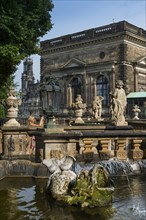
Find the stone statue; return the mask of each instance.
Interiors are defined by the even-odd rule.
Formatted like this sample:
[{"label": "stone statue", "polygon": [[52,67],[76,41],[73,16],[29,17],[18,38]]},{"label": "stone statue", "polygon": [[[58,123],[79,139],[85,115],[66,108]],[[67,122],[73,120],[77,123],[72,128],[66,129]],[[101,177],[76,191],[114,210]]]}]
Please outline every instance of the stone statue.
[{"label": "stone statue", "polygon": [[44,126],[44,117],[45,116],[41,115],[40,116],[39,126],[42,127]]},{"label": "stone statue", "polygon": [[40,115],[40,119],[39,124],[36,124],[36,120],[33,114],[33,112],[30,112],[30,115],[28,119],[28,126],[39,127],[43,127],[44,125],[44,116],[42,115]]},{"label": "stone statue", "polygon": [[45,159],[43,160],[43,164],[46,165],[49,170],[49,171],[51,174],[49,177],[48,183],[47,186],[49,192],[51,193],[52,197],[58,200],[62,200],[63,196],[66,196],[68,193],[69,185],[73,182],[74,182],[76,178],[76,174],[72,171],[70,169],[75,159],[73,157],[69,156],[65,156],[65,157],[58,159],[57,158]]},{"label": "stone statue", "polygon": [[34,117],[32,112],[31,112],[29,117],[28,120],[28,125],[31,126],[36,126],[36,122],[35,117]]},{"label": "stone statue", "polygon": [[94,118],[99,119],[101,119],[102,109],[102,100],[105,99],[101,96],[96,96],[93,101],[92,106],[92,107]]},{"label": "stone statue", "polygon": [[118,80],[116,83],[116,88],[114,92],[110,94],[112,98],[111,99],[111,105],[110,109],[111,107],[112,119],[114,120],[114,124],[118,126],[123,126],[127,125],[127,121],[126,123],[124,115],[125,112],[127,103],[126,94],[123,88],[123,82],[122,80]]}]

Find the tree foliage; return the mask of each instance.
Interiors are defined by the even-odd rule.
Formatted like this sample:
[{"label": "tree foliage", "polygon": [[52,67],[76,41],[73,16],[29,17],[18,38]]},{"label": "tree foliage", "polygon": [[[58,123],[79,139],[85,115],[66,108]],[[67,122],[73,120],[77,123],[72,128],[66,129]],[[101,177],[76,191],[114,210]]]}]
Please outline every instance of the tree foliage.
[{"label": "tree foliage", "polygon": [[8,79],[10,75],[16,71],[16,67],[20,62],[21,60],[30,55],[38,53],[39,49],[39,39],[52,28],[51,17],[50,13],[53,8],[52,0],[0,0],[0,86]]}]

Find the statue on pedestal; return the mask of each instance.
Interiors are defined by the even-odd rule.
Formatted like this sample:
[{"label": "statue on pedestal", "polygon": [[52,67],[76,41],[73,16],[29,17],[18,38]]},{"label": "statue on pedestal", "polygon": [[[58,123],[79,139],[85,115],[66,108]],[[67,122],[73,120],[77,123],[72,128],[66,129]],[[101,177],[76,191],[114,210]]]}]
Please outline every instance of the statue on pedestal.
[{"label": "statue on pedestal", "polygon": [[114,92],[110,94],[112,98],[111,99],[111,106],[112,120],[114,120],[114,124],[118,126],[124,126],[129,124],[125,121],[125,117],[124,115],[126,108],[127,102],[125,90],[123,88],[123,81],[121,80],[117,80],[116,84],[116,88]]},{"label": "statue on pedestal", "polygon": [[94,118],[98,120],[99,119],[101,119],[102,109],[102,100],[105,99],[101,96],[96,96],[93,101],[92,106],[92,107]]}]

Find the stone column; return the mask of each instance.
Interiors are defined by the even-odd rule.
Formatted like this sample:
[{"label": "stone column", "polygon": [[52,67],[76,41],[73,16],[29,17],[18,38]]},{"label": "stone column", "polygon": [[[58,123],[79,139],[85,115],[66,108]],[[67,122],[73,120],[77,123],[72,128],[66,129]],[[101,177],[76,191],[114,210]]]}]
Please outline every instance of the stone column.
[{"label": "stone column", "polygon": [[96,154],[97,156],[97,150],[93,143],[93,139],[91,138],[84,138],[83,140],[84,146],[84,150],[82,152],[84,161],[86,162],[90,162],[94,160],[94,155]]},{"label": "stone column", "polygon": [[70,107],[71,107],[73,101],[72,100],[72,89],[70,83],[67,88],[67,106]]},{"label": "stone column", "polygon": [[131,156],[133,160],[141,160],[143,157],[143,151],[140,149],[142,141],[141,139],[134,139],[136,140],[132,140],[132,148],[134,149],[131,149]]},{"label": "stone column", "polygon": [[134,92],[137,92],[138,90],[138,73],[136,69],[136,66],[134,69]]},{"label": "stone column", "polygon": [[100,143],[102,148],[103,149],[99,150],[99,156],[101,160],[106,160],[110,158],[111,153],[109,149],[108,150],[109,145],[109,141],[111,140],[107,139],[102,139],[101,141],[100,139]]},{"label": "stone column", "polygon": [[127,140],[125,139],[119,139],[116,141],[116,145],[115,154],[116,158],[120,160],[126,160],[127,158],[127,153],[126,146]]},{"label": "stone column", "polygon": [[83,78],[83,91],[82,89],[83,93],[83,98],[86,103],[88,103],[88,96],[89,98],[88,93],[89,91],[88,84],[89,86],[88,81],[88,77],[87,79],[84,75]]},{"label": "stone column", "polygon": [[93,88],[93,97],[92,95],[93,98],[97,96],[97,90],[96,85],[96,81],[93,81],[93,86],[92,84]]},{"label": "stone column", "polygon": [[[112,68],[112,72],[111,70],[112,78],[111,76],[112,80],[112,83],[111,81],[112,87],[111,85],[110,91],[114,91],[115,89],[115,80],[116,82],[115,73],[115,66],[113,64]],[[109,83],[110,83],[110,82],[109,81]]]}]

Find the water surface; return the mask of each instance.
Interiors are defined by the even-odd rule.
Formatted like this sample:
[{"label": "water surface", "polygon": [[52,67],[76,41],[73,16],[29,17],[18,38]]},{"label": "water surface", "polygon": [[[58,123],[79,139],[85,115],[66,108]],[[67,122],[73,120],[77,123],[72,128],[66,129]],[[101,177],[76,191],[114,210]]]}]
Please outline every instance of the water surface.
[{"label": "water surface", "polygon": [[7,178],[0,181],[0,220],[52,220],[146,220],[146,176],[142,175],[143,176],[118,177],[114,178],[115,186],[116,189],[113,196],[113,201],[112,206],[102,208],[86,209],[82,209],[78,207],[74,206],[65,206],[53,200],[46,192],[47,179],[17,178]]}]

